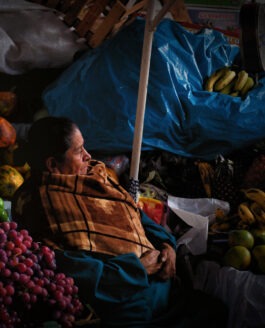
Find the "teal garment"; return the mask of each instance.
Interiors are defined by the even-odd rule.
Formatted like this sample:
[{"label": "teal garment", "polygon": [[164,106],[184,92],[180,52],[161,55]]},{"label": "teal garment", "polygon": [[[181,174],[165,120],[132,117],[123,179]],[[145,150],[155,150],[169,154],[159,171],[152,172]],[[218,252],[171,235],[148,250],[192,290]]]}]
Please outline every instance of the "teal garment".
[{"label": "teal garment", "polygon": [[[132,328],[163,327],[198,327],[198,322],[197,317],[185,313],[189,305],[188,293],[183,294],[174,280],[161,281],[154,277],[148,277],[139,259],[132,253],[112,257],[100,254],[94,254],[84,251],[56,251],[57,270],[64,272],[75,279],[76,284],[79,288],[79,294],[83,302],[90,304],[99,316],[103,327],[128,327]],[[156,224],[142,212],[142,222],[149,240],[159,249],[163,242],[167,242],[176,248],[176,239],[161,226]],[[212,324],[208,326],[203,320],[204,327],[214,328]],[[194,326],[187,324],[190,320],[193,321]],[[173,319],[174,325],[170,326]]]},{"label": "teal garment", "polygon": [[[138,320],[149,320],[153,317],[154,313],[159,313],[165,310],[168,305],[169,294],[171,289],[171,281],[163,282],[148,278],[145,270],[137,256],[132,253],[111,257],[100,254],[94,254],[84,251],[56,251],[56,259],[58,269],[73,277],[79,287],[80,298],[93,306],[100,317],[107,317],[107,320],[112,317],[127,320],[127,312],[137,313]],[[162,226],[158,225],[149,218],[142,212],[142,222],[148,238],[156,248],[160,249],[163,242],[167,242],[176,248],[176,241],[173,235],[169,234]],[[123,306],[123,312],[119,309]]]}]

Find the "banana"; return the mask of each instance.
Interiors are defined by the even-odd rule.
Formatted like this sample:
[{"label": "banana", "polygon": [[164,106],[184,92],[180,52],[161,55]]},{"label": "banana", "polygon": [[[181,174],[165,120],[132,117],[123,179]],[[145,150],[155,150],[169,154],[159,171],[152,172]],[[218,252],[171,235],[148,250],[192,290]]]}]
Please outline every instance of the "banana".
[{"label": "banana", "polygon": [[213,87],[214,91],[219,91],[223,89],[225,87],[235,78],[236,74],[236,72],[228,69],[217,81],[214,85]]},{"label": "banana", "polygon": [[264,225],[265,223],[265,211],[258,203],[254,202],[252,202],[250,206],[250,209],[254,215],[256,220],[259,224]]},{"label": "banana", "polygon": [[226,232],[230,230],[231,230],[231,226],[229,222],[214,222],[209,228],[211,232],[215,232],[213,233],[220,232]]},{"label": "banana", "polygon": [[229,95],[233,97],[238,97],[239,95],[239,91],[234,91],[229,94]]},{"label": "banana", "polygon": [[245,70],[241,70],[237,75],[235,83],[234,88],[235,91],[239,91],[243,88],[246,83],[248,78],[248,74]]},{"label": "banana", "polygon": [[221,88],[220,93],[225,94],[230,94],[232,91],[234,87],[235,81],[235,79],[234,79],[222,89]]},{"label": "banana", "polygon": [[263,190],[256,188],[249,188],[247,189],[242,189],[241,191],[244,193],[245,197],[254,202],[255,202],[260,205],[263,210],[265,210],[265,193]]},{"label": "banana", "polygon": [[229,70],[228,67],[224,67],[219,69],[212,74],[208,78],[206,81],[205,88],[206,91],[212,92],[213,90],[214,85],[217,81],[218,80]]},{"label": "banana", "polygon": [[247,202],[243,202],[238,205],[238,214],[242,222],[243,222],[248,225],[252,225],[256,220],[254,215],[250,209],[248,204]]},{"label": "banana", "polygon": [[255,83],[253,78],[249,76],[248,76],[247,80],[245,84],[241,90],[240,89],[240,93],[241,97],[245,97],[248,92],[254,87]]}]

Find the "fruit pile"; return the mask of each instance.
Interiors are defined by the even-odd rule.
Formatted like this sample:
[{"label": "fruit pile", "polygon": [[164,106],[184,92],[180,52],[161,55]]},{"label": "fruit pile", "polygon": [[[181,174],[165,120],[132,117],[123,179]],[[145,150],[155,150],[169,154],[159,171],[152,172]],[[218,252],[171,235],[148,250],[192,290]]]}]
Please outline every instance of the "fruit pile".
[{"label": "fruit pile", "polygon": [[44,322],[53,321],[59,324],[63,327],[72,327],[76,319],[80,318],[84,310],[83,306],[78,297],[78,287],[74,284],[74,280],[63,273],[56,272],[55,254],[50,248],[33,241],[27,230],[18,230],[16,222],[0,222],[0,326],[4,328],[21,327],[41,327]]},{"label": "fruit pile", "polygon": [[222,94],[226,94],[231,96],[245,98],[247,94],[255,85],[254,79],[244,70],[237,71],[230,67],[222,67],[216,71],[211,74],[206,80],[204,86],[204,90],[211,92],[218,92]]},{"label": "fruit pile", "polygon": [[256,188],[250,188],[246,189],[241,189],[240,192],[244,195],[245,199],[238,204],[237,211],[236,213],[226,214],[219,209],[218,215],[215,213],[216,220],[210,225],[209,230],[211,233],[226,232],[236,229],[241,229],[250,230],[255,228],[258,229],[265,229],[265,193],[262,189]]},{"label": "fruit pile", "polygon": [[250,231],[242,229],[240,230],[233,230],[229,231],[228,236],[228,250],[224,253],[223,260],[223,264],[226,266],[231,266],[239,270],[251,270],[257,273],[265,273],[265,229],[254,229]]},{"label": "fruit pile", "polygon": [[[10,94],[8,94],[5,92],[0,92],[0,116],[0,126],[0,196],[10,201],[12,197],[17,188],[23,183],[25,179],[30,173],[30,168],[27,163],[23,163],[23,165],[16,165],[14,159],[14,153],[19,146],[17,142],[17,134],[15,129],[11,123],[9,122],[8,117],[12,111],[11,107],[15,104],[13,99]],[[9,101],[13,103],[9,103]]]},{"label": "fruit pile", "polygon": [[261,228],[265,228],[265,192],[258,188],[249,188],[242,190],[245,196],[246,200],[239,204],[238,209],[238,215],[240,219],[238,226],[239,227],[249,230],[253,227]]}]

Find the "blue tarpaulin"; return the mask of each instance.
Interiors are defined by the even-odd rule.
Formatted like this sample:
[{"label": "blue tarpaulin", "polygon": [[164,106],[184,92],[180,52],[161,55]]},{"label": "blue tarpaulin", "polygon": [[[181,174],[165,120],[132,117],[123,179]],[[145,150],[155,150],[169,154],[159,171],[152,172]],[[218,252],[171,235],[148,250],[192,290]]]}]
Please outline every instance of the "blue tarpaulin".
[{"label": "blue tarpaulin", "polygon": [[[144,125],[142,150],[162,149],[178,155],[209,160],[220,154],[224,155],[252,144],[265,138],[265,77],[262,73],[256,86],[244,100],[240,98],[213,92],[204,91],[203,86],[205,79],[218,68],[231,65],[239,58],[239,47],[229,43],[225,35],[218,31],[210,29],[204,29],[197,33],[191,32],[173,20],[163,19],[155,31],[153,41]],[[50,115],[70,117],[77,123],[83,134],[87,150],[109,153],[131,152],[132,148],[136,111],[145,21],[138,17],[134,22],[122,30],[111,39],[104,42],[100,47],[87,51],[78,59],[51,85],[43,92],[43,101]]]}]

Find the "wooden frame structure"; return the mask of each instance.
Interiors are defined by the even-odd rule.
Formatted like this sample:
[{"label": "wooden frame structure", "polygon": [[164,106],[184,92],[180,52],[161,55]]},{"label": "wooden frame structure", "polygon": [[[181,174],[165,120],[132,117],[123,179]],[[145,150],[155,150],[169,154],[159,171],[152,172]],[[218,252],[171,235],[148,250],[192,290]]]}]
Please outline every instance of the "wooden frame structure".
[{"label": "wooden frame structure", "polygon": [[147,1],[146,0],[136,1],[135,0],[123,1],[95,0],[31,0],[28,2],[34,2],[49,8],[52,8],[57,11],[59,18],[63,20],[65,24],[71,28],[80,38],[84,38],[89,46],[92,48],[99,46],[105,39],[111,37],[125,24],[129,24],[137,15],[140,11],[144,9]]}]

